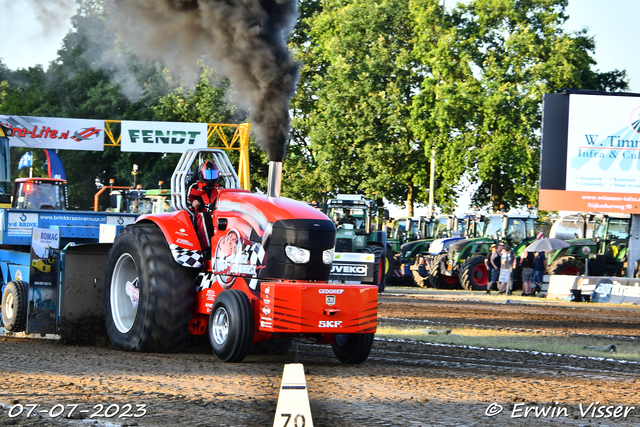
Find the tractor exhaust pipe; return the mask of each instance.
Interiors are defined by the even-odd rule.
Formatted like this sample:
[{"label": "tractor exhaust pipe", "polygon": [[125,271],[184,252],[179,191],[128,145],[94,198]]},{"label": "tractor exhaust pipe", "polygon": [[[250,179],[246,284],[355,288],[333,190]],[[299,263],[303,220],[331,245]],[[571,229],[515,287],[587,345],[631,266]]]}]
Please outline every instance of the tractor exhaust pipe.
[{"label": "tractor exhaust pipe", "polygon": [[282,172],[282,162],[269,161],[269,170],[267,188],[267,197],[280,197],[281,188]]}]

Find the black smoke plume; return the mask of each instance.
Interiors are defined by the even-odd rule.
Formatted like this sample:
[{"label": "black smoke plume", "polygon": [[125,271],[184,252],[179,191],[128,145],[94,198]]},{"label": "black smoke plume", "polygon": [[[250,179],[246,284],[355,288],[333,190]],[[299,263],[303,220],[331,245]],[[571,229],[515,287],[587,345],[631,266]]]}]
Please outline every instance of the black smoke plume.
[{"label": "black smoke plume", "polygon": [[148,59],[162,61],[172,72],[181,74],[190,68],[194,74],[199,59],[210,62],[219,73],[228,77],[239,95],[238,103],[249,107],[258,139],[271,161],[283,161],[289,131],[289,101],[294,94],[299,75],[299,65],[292,60],[286,42],[297,16],[297,0],[113,0],[118,21],[118,29],[137,54]]}]

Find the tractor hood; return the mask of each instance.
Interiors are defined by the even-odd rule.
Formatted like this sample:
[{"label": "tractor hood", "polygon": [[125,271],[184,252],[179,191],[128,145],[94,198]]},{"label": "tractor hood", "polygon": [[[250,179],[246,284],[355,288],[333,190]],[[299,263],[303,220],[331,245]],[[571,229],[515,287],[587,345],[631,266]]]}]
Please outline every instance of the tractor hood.
[{"label": "tractor hood", "polygon": [[436,239],[430,244],[429,249],[429,253],[432,255],[437,255],[443,252],[446,252],[451,244],[459,241],[464,239],[461,237],[452,237],[450,238]]}]

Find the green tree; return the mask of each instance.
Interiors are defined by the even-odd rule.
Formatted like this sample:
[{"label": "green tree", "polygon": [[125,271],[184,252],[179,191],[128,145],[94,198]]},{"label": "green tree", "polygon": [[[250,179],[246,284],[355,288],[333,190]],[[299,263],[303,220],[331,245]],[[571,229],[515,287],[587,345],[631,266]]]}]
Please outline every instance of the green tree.
[{"label": "green tree", "polygon": [[[444,16],[444,27],[436,40],[421,38],[417,49],[432,53],[430,64],[444,65],[434,79],[427,79],[422,88],[427,95],[423,101],[418,98],[414,112],[420,138],[430,138],[439,144],[438,174],[440,178],[439,204],[452,205],[456,187],[464,176],[480,184],[472,200],[478,206],[491,205],[494,210],[536,203],[539,165],[539,133],[541,125],[541,101],[544,93],[552,93],[561,88],[626,89],[625,72],[600,73],[592,70],[593,40],[583,31],[572,34],[564,32],[566,0],[472,0],[467,5],[459,4],[450,15]],[[415,8],[416,34],[428,28],[419,19]],[[429,96],[428,84],[432,87],[434,95]]]},{"label": "green tree", "polygon": [[356,193],[385,198],[397,203],[403,203],[408,199],[425,199],[426,193],[419,184],[425,175],[420,146],[410,127],[410,101],[413,90],[419,87],[421,76],[414,73],[410,55],[412,30],[406,19],[408,0],[384,1],[347,0],[334,2],[324,1],[306,21],[309,27],[308,38],[294,48],[304,64],[298,95],[294,101],[294,130],[289,163],[303,166],[292,171],[297,174],[288,181],[295,196],[309,201],[320,197],[320,191],[326,189],[331,193]]}]

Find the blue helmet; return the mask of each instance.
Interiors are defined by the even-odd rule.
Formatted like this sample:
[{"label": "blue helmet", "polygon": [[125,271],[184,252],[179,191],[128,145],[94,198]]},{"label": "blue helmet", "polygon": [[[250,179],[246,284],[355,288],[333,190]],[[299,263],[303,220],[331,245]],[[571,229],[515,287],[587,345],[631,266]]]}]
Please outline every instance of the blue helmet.
[{"label": "blue helmet", "polygon": [[205,161],[200,167],[200,179],[205,182],[209,183],[214,182],[218,179],[219,171],[216,165],[213,161]]}]

